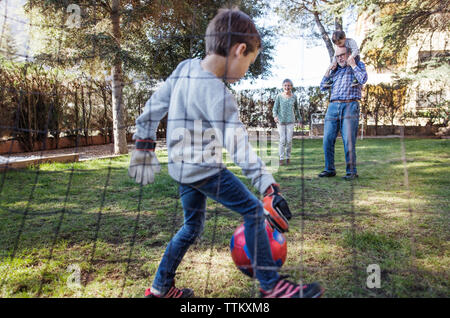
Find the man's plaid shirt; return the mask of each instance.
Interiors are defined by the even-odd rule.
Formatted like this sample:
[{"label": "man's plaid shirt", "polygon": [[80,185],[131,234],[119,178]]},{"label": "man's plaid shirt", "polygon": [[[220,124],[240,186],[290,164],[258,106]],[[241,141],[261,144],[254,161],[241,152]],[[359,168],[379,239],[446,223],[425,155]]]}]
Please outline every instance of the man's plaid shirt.
[{"label": "man's plaid shirt", "polygon": [[[359,61],[353,70],[351,66],[342,67],[338,66],[335,70],[331,71],[330,76],[328,77],[324,76],[322,80],[319,88],[323,91],[329,89],[323,86],[332,79],[331,95],[330,101],[341,100],[361,100],[361,89],[363,84],[367,82],[367,78],[368,78],[364,63]],[[352,87],[352,83],[355,78],[360,85],[357,85]]]}]

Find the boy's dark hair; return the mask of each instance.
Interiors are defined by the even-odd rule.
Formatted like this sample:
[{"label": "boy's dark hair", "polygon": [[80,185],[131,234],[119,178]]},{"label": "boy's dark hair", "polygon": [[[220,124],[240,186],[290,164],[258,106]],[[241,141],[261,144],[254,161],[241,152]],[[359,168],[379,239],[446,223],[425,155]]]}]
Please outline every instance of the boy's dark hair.
[{"label": "boy's dark hair", "polygon": [[261,38],[254,23],[248,15],[236,8],[230,9],[220,9],[217,15],[212,19],[208,25],[205,38],[206,46],[206,54],[217,54],[224,57],[228,56],[230,48],[237,43],[245,43],[247,47],[244,55],[261,48]]},{"label": "boy's dark hair", "polygon": [[332,36],[332,41],[335,45],[336,44],[338,40],[345,39],[346,37],[346,35],[344,31],[335,31]]},{"label": "boy's dark hair", "polygon": [[285,79],[284,81],[283,79],[282,85],[283,85],[288,82],[289,83],[293,86],[293,82],[289,79]]}]

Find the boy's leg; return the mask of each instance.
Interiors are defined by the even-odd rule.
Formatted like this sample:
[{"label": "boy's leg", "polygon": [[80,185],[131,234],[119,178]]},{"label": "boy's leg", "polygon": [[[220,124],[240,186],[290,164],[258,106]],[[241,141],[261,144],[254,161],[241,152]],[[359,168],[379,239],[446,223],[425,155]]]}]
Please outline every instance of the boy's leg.
[{"label": "boy's leg", "polygon": [[202,233],[204,225],[206,206],[206,196],[199,191],[187,185],[180,185],[179,190],[184,213],[184,223],[182,227],[171,240],[165,251],[153,282],[152,288],[158,291],[163,295],[170,289],[174,281],[176,270],[189,247],[194,243],[196,238]]},{"label": "boy's leg", "polygon": [[338,109],[340,104],[333,102],[329,104],[327,112],[325,117],[324,130],[323,145],[325,164],[325,171],[330,172],[335,172],[334,158],[335,146],[337,135],[339,131],[339,116]]},{"label": "boy's leg", "polygon": [[278,267],[273,260],[269,242],[265,226],[265,220],[262,203],[259,199],[255,197],[239,179],[227,169],[223,169],[219,174],[211,177],[206,180],[192,185],[204,194],[228,208],[239,213],[243,216],[245,229],[244,231],[245,237],[253,267],[256,269],[255,274],[260,283],[261,287],[266,290],[272,289],[279,279],[277,271]]}]

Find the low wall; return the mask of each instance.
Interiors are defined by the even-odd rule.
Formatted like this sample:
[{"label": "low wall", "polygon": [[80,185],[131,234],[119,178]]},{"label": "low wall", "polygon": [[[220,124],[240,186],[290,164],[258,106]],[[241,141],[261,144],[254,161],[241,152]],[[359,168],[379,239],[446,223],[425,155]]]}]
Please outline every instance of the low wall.
[{"label": "low wall", "polygon": [[[114,142],[112,137],[97,135],[99,136],[91,136],[86,138],[82,136],[77,137],[63,137],[56,140],[53,138],[48,138],[45,145],[41,142],[37,142],[35,143],[33,151],[50,150],[66,148],[71,148],[87,146],[94,145],[99,145],[108,144]],[[0,154],[11,154],[16,153],[27,152],[21,146],[19,142],[15,140],[8,140],[6,141],[0,141]],[[131,142],[132,134],[127,135],[127,140]]]},{"label": "low wall", "polygon": [[[378,136],[401,135],[401,131],[404,127],[404,136],[432,137],[436,137],[435,134],[438,130],[440,126],[393,126],[377,126],[369,125],[364,128],[364,136]],[[84,146],[108,144],[113,142],[113,138],[106,136],[91,136],[87,138],[80,136],[78,140],[74,137],[62,137],[57,141],[53,138],[48,138],[45,146],[40,142],[36,142],[33,151],[50,150],[66,148],[82,147]],[[19,142],[14,140],[9,140],[5,141],[0,141],[0,154],[9,154],[26,152],[21,146]],[[324,124],[314,124],[311,136],[323,136]],[[128,134],[126,138],[129,143],[132,139],[132,134]],[[361,125],[358,131],[359,136],[361,133]],[[300,133],[294,133],[297,135]]]}]

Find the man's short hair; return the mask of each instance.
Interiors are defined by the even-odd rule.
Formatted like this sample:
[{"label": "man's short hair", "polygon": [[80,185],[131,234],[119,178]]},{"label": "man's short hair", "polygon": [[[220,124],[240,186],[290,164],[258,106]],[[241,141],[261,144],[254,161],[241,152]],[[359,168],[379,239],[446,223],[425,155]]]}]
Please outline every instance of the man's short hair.
[{"label": "man's short hair", "polygon": [[332,36],[332,41],[335,45],[339,40],[345,39],[346,37],[346,35],[344,31],[335,31]]},{"label": "man's short hair", "polygon": [[236,8],[230,9],[220,9],[217,15],[212,19],[208,25],[205,38],[206,48],[206,54],[217,54],[224,57],[228,56],[230,48],[237,43],[245,43],[247,46],[244,56],[261,48],[261,38],[254,23],[248,15]]}]

